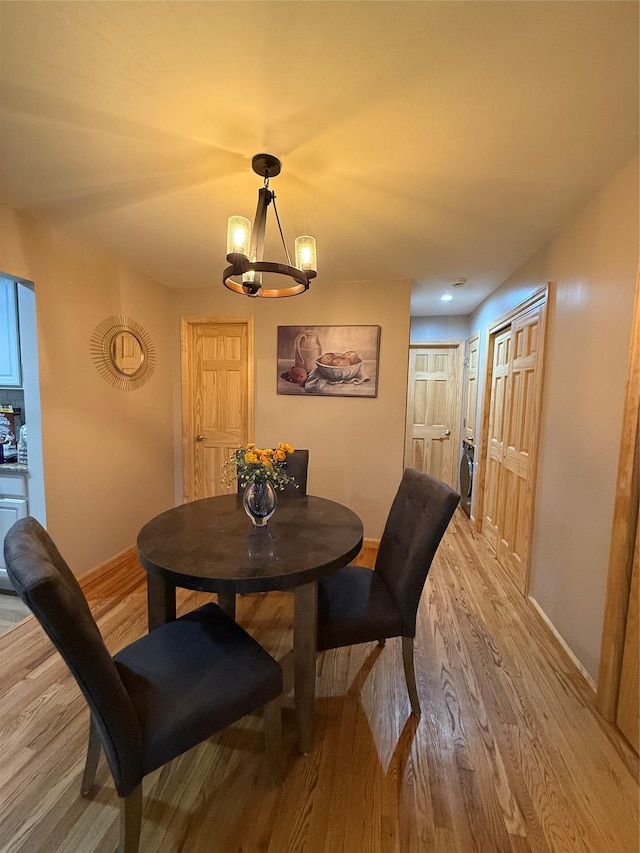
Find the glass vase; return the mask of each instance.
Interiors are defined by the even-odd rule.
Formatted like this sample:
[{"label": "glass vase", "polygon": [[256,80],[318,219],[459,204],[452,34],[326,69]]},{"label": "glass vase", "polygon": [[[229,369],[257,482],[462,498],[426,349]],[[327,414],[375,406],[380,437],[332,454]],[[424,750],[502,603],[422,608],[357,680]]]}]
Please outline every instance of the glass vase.
[{"label": "glass vase", "polygon": [[269,482],[261,483],[255,482],[248,485],[245,489],[243,499],[244,508],[247,514],[251,519],[254,525],[258,527],[266,526],[268,521],[275,512],[277,504],[277,496],[274,488]]}]

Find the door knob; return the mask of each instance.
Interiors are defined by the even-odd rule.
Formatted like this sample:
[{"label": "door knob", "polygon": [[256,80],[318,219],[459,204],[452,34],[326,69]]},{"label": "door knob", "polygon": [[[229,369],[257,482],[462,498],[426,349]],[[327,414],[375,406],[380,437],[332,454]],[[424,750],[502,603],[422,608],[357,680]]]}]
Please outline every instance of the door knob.
[{"label": "door knob", "polygon": [[198,434],[195,439],[197,442],[201,442],[205,440],[205,436],[201,434]]},{"label": "door knob", "polygon": [[441,437],[446,437],[450,436],[451,432],[448,428],[441,433]]}]

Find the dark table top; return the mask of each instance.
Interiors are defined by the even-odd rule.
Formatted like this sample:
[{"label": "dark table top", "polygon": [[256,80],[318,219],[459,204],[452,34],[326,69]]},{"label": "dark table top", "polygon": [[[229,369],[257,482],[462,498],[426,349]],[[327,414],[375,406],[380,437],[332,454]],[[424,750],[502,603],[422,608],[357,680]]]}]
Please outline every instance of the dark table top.
[{"label": "dark table top", "polygon": [[229,494],[187,503],[168,510],[148,522],[140,531],[137,542],[139,558],[146,571],[179,587],[216,592],[253,592],[290,589],[329,574],[351,561],[361,549],[363,534],[362,522],[354,512],[339,503],[315,496],[283,498],[278,495],[277,510],[265,528],[254,527],[243,508],[241,495]]}]

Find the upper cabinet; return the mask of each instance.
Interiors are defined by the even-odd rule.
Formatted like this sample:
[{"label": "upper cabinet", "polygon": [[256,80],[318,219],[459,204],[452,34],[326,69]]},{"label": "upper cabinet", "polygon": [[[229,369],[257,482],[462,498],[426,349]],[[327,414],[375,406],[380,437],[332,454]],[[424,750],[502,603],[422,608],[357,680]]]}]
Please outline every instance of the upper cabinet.
[{"label": "upper cabinet", "polygon": [[14,282],[0,277],[0,387],[13,386],[21,386],[21,379],[16,286]]}]

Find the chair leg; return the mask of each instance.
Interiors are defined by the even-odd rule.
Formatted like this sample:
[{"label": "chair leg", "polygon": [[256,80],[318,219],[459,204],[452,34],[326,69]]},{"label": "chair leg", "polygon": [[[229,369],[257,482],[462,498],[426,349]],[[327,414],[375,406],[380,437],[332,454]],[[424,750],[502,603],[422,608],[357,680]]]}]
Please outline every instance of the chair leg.
[{"label": "chair leg", "polygon": [[405,675],[412,711],[416,716],[420,716],[421,712],[416,684],[414,662],[414,639],[411,637],[402,637],[403,661]]},{"label": "chair leg", "polygon": [[128,795],[120,799],[120,838],[119,853],[138,853],[141,827],[142,809],[142,785],[140,784]]},{"label": "chair leg", "polygon": [[281,699],[278,697],[271,702],[266,704],[263,709],[263,714],[266,745],[266,750],[270,763],[272,776],[276,786],[280,785],[283,777],[282,754]]},{"label": "chair leg", "polygon": [[87,797],[94,783],[101,749],[101,744],[97,728],[92,715],[90,715],[89,734],[86,760],[84,772],[81,784],[81,796]]}]

